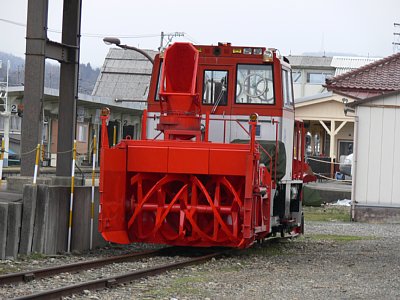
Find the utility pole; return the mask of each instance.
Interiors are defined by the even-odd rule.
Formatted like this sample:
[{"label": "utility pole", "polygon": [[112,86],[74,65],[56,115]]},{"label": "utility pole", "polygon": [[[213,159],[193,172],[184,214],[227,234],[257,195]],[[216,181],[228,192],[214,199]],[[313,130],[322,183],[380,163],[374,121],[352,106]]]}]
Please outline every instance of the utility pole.
[{"label": "utility pole", "polygon": [[164,32],[162,30],[161,35],[160,47],[158,49],[160,53],[163,47],[164,36]]},{"label": "utility pole", "polygon": [[[167,33],[161,32],[161,36],[160,47],[158,48],[159,52],[163,52],[164,50],[170,43],[174,37],[184,37],[185,33],[183,32],[179,32]],[[168,39],[166,44],[164,47],[164,40],[165,36]]]},{"label": "utility pole", "polygon": [[44,94],[45,59],[49,58],[61,62],[60,75],[60,86],[59,91],[57,160],[56,177],[69,177],[72,169],[72,150],[75,137],[76,105],[78,94],[78,75],[81,28],[81,8],[82,0],[63,0],[62,33],[62,43],[49,40],[47,36],[48,8],[48,0],[28,0],[26,51],[24,106],[24,116],[22,120],[21,147],[21,152],[26,154],[21,157],[21,176],[32,176],[35,163],[35,153],[31,151],[40,143],[42,131],[42,117]]},{"label": "utility pole", "polygon": [[394,40],[392,44],[393,44],[393,53],[396,53],[400,51],[400,23],[394,23],[394,31],[393,36],[394,34]]}]

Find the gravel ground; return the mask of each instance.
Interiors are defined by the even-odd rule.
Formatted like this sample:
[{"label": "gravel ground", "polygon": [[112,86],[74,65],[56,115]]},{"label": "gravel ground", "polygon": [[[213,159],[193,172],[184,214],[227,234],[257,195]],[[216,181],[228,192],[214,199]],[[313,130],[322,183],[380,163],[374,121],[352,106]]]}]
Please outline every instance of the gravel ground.
[{"label": "gravel ground", "polygon": [[[242,299],[280,299],[284,298],[295,299],[400,299],[400,275],[400,224],[374,224],[327,222],[307,222],[305,236],[291,240],[268,242],[223,258],[201,265],[173,271],[162,275],[100,291],[86,291],[82,294],[65,298],[67,299]],[[99,271],[85,272],[77,275],[65,274],[55,278],[37,281],[28,284],[12,285],[0,287],[0,299],[12,298],[25,293],[30,289],[66,284],[72,281],[82,281],[93,276],[104,276],[133,268],[146,267],[152,264],[147,261],[120,265],[110,266]],[[98,250],[92,253],[67,257],[58,257],[20,260],[16,262],[8,261],[0,262],[0,270],[6,271],[18,269],[31,269],[36,265],[41,266],[59,264],[111,254],[120,254],[128,250],[122,247],[113,248]],[[159,263],[163,260],[171,261],[171,258],[155,258],[152,263]]]}]

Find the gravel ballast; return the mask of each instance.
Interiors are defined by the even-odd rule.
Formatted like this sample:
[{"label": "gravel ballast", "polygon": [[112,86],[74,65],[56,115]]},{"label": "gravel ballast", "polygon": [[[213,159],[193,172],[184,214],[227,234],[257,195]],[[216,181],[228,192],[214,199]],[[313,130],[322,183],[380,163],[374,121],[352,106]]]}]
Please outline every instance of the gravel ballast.
[{"label": "gravel ballast", "polygon": [[[400,299],[400,250],[400,224],[374,224],[327,222],[307,222],[304,236],[291,240],[271,241],[204,264],[170,272],[101,291],[88,291],[64,299],[227,299]],[[77,282],[126,271],[132,268],[149,267],[149,262],[112,265],[97,271],[90,271],[77,274],[66,274],[25,284],[0,286],[0,299],[12,298],[25,294],[28,289],[38,291],[43,287],[63,285],[70,282]],[[73,262],[79,260],[91,259],[109,254],[117,255],[131,250],[132,248],[111,247],[107,249],[97,250],[90,254],[10,261],[0,261],[0,273],[30,269]],[[152,260],[154,264],[169,262],[175,258],[162,257]]]}]

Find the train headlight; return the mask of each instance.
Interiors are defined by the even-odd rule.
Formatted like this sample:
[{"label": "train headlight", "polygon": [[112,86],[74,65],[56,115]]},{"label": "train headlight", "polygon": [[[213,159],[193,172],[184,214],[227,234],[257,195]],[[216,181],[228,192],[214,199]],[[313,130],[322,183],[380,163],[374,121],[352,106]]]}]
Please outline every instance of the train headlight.
[{"label": "train headlight", "polygon": [[258,118],[258,114],[256,113],[252,113],[249,118],[250,121],[253,122],[257,122]]},{"label": "train headlight", "polygon": [[253,54],[256,55],[261,55],[262,53],[262,48],[254,48],[253,50]]},{"label": "train headlight", "polygon": [[240,48],[233,48],[232,51],[233,54],[241,54],[242,53],[242,49]]},{"label": "train headlight", "polygon": [[244,48],[243,50],[243,54],[252,54],[252,48]]},{"label": "train headlight", "polygon": [[263,61],[266,62],[272,62],[273,58],[273,51],[269,49],[268,49],[264,51],[263,56]]}]

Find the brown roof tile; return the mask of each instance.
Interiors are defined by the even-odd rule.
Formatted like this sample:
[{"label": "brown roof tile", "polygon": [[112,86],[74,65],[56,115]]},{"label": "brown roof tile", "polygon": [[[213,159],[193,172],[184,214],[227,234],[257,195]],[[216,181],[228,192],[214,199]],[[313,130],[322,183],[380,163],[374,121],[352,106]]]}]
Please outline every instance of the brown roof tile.
[{"label": "brown roof tile", "polygon": [[340,91],[344,93],[353,95],[357,94],[359,99],[363,99],[368,95],[370,96],[374,94],[381,94],[392,91],[400,90],[400,52],[391,56],[382,59],[347,73],[326,80],[326,87],[332,91]]}]

